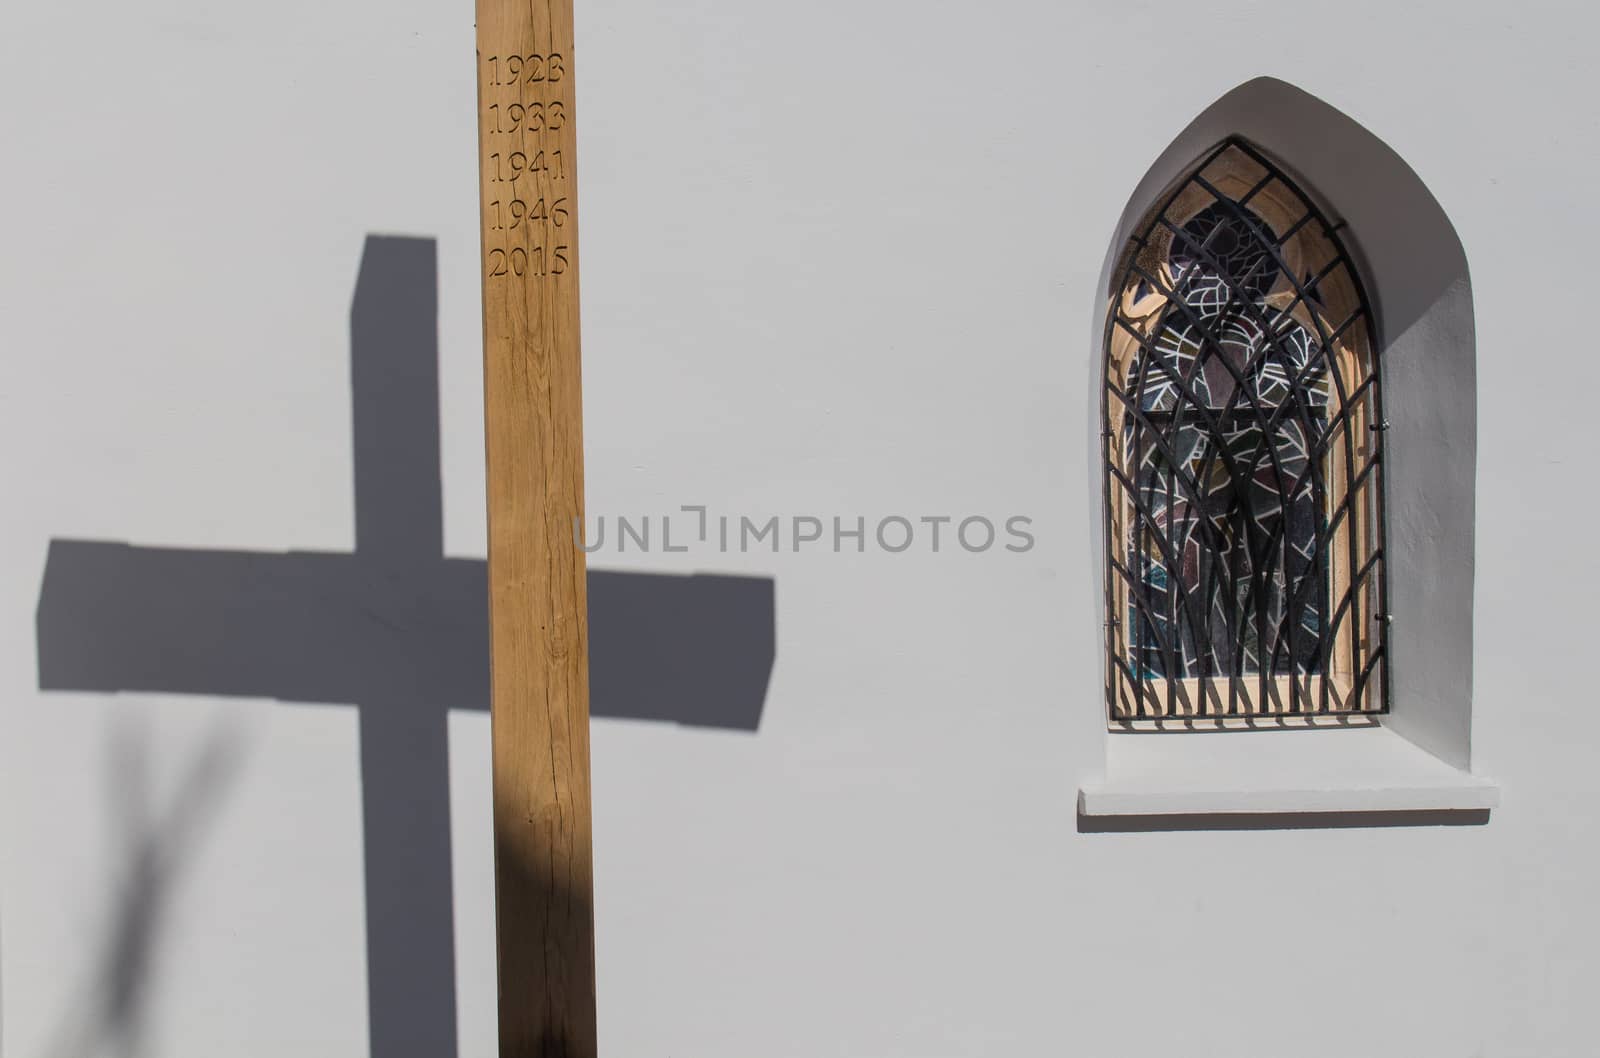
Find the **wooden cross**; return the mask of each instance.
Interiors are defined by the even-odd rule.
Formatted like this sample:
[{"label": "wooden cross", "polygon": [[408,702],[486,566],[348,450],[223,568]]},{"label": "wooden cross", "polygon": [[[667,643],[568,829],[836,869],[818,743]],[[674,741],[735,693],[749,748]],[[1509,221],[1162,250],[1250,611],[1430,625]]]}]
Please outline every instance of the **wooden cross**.
[{"label": "wooden cross", "polygon": [[[571,529],[582,508],[572,26],[571,0],[519,7],[504,0],[478,0],[479,76],[491,628],[482,627],[483,564],[443,558],[438,448],[434,252],[429,240],[369,240],[352,319],[357,528],[356,554],[202,552],[85,541],[52,540],[38,612],[40,687],[81,690],[158,690],[359,704],[361,737],[371,1047],[374,1055],[446,1058],[456,1050],[445,714],[448,707],[483,707],[482,645],[490,642],[501,1054],[590,1058],[596,1049],[588,741],[590,675],[587,594],[609,595],[619,665],[604,666],[617,707],[611,714],[755,729],[773,656],[773,591],[767,578],[586,575]],[[363,290],[388,289],[374,312],[363,312]]]},{"label": "wooden cross", "polygon": [[[357,547],[353,553],[232,551],[142,547],[104,541],[52,540],[37,613],[39,687],[52,690],[169,692],[356,704],[359,708],[370,1047],[376,1058],[451,1058],[456,1042],[446,718],[450,709],[484,710],[489,704],[485,563],[443,555],[439,449],[435,247],[430,239],[369,237],[350,314]],[[594,643],[592,683],[595,715],[755,730],[773,658],[773,584],[767,578],[591,571],[587,578]],[[514,931],[500,938],[502,951],[527,939]],[[519,986],[543,989],[540,977]]]},{"label": "wooden cross", "polygon": [[477,0],[478,87],[488,503],[494,821],[501,1055],[522,1058],[593,1058],[596,1052],[589,733],[588,623],[584,553],[573,538],[583,512],[573,29],[572,0]]}]

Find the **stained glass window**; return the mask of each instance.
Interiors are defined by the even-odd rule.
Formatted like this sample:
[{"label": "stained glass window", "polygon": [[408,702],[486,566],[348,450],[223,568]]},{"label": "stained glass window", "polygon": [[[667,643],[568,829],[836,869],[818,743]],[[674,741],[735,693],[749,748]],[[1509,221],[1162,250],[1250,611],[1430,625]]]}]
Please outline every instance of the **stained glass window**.
[{"label": "stained glass window", "polygon": [[1380,494],[1384,429],[1371,314],[1357,272],[1334,223],[1265,155],[1244,141],[1230,139],[1211,152],[1153,207],[1123,252],[1107,318],[1103,413],[1106,513],[1108,700],[1113,723],[1299,717],[1321,722],[1384,710],[1386,628]]}]

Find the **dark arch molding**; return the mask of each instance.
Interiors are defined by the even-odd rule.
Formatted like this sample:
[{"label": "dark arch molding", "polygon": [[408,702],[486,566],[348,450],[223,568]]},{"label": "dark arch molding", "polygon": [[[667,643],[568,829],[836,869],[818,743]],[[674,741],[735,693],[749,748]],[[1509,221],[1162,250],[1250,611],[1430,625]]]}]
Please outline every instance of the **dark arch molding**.
[{"label": "dark arch molding", "polygon": [[[1199,114],[1170,142],[1140,180],[1112,235],[1094,294],[1088,362],[1091,431],[1097,430],[1104,310],[1122,247],[1145,213],[1208,149],[1230,137],[1242,137],[1268,153],[1346,227],[1341,233],[1366,282],[1376,321],[1389,417],[1388,466],[1392,676],[1392,714],[1387,725],[1454,766],[1470,766],[1473,571],[1476,444],[1476,356],[1470,276],[1464,249],[1449,219],[1415,171],[1382,140],[1334,107],[1281,80],[1259,77],[1232,90]],[[1101,504],[1098,437],[1091,437],[1086,462],[1095,511]],[[1102,552],[1098,525],[1095,530],[1096,584]]]}]

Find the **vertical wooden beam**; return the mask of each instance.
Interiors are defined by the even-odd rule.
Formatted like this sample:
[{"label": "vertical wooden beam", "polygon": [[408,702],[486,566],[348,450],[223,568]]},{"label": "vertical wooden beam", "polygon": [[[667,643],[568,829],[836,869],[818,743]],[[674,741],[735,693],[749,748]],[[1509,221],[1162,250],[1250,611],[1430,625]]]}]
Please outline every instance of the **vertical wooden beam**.
[{"label": "vertical wooden beam", "polygon": [[583,504],[572,0],[476,0],[492,675],[492,716],[500,1054],[509,1058],[595,1058],[596,1037],[594,986],[586,584],[584,556],[572,535]]}]

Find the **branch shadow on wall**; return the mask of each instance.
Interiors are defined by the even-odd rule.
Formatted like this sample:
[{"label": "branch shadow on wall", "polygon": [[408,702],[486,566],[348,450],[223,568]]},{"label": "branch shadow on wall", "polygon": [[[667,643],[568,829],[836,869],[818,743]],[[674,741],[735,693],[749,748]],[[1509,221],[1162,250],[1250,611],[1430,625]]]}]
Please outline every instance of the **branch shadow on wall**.
[{"label": "branch shadow on wall", "polygon": [[[457,1052],[446,717],[450,709],[487,710],[489,702],[486,563],[444,557],[439,445],[436,250],[432,239],[371,236],[366,242],[351,314],[356,546],[353,553],[216,551],[138,547],[121,543],[57,539],[50,545],[37,613],[39,686],[45,690],[172,692],[359,706],[370,1042],[376,1058],[447,1058]],[[589,580],[592,715],[748,731],[757,731],[775,653],[775,591],[771,578],[590,571]]]},{"label": "branch shadow on wall", "polygon": [[141,730],[126,723],[115,726],[111,738],[109,790],[113,798],[108,813],[117,843],[118,873],[112,877],[111,908],[88,983],[76,1000],[49,1053],[54,1058],[71,1058],[104,1053],[133,1058],[148,1053],[144,997],[161,954],[162,927],[201,839],[214,822],[235,775],[242,745],[226,725],[213,729],[204,745],[185,762],[176,789],[158,809],[151,786],[151,750]]}]

